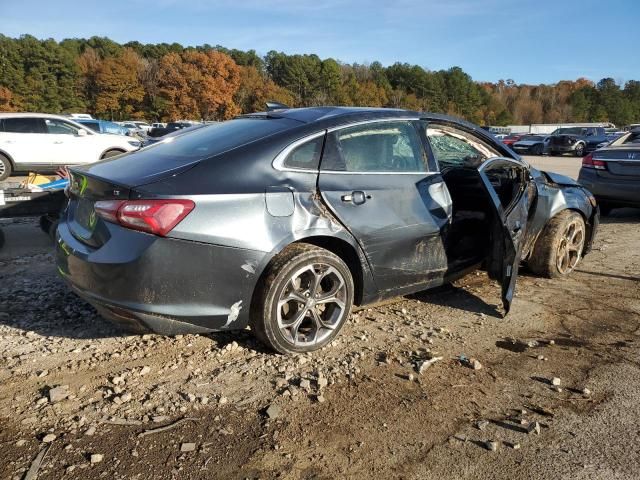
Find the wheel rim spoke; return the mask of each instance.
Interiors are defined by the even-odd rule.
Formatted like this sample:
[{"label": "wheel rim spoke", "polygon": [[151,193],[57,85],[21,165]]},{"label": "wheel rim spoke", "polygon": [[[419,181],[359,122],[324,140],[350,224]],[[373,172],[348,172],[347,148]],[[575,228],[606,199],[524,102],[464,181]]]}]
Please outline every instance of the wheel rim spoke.
[{"label": "wheel rim spoke", "polygon": [[585,240],[584,229],[581,223],[574,221],[568,225],[558,248],[557,259],[557,267],[560,272],[564,274],[568,273],[574,269],[580,259]]},{"label": "wheel rim spoke", "polygon": [[337,269],[330,265],[321,263],[314,263],[305,266],[293,273],[285,284],[277,303],[277,318],[278,326],[285,337],[294,346],[312,346],[324,340],[341,325],[345,318],[347,311],[346,304],[347,294],[346,283],[343,277]]}]

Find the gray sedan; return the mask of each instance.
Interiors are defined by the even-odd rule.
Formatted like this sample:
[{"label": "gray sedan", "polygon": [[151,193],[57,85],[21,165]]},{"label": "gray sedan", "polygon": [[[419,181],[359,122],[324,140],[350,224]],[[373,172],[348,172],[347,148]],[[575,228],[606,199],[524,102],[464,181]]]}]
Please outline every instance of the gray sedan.
[{"label": "gray sedan", "polygon": [[501,285],[504,312],[509,312],[521,261],[540,276],[561,277],[569,274],[590,248],[598,223],[596,202],[589,192],[571,179],[531,168],[506,146],[475,125],[442,115],[389,109],[322,107],[262,112],[207,126],[127,155],[72,170],[68,204],[57,231],[58,270],[73,290],[93,304],[104,317],[133,328],[167,334],[243,329],[249,324],[255,335],[274,350],[285,353],[313,351],[328,344],[345,324],[353,305],[361,305],[442,285],[483,266]]}]

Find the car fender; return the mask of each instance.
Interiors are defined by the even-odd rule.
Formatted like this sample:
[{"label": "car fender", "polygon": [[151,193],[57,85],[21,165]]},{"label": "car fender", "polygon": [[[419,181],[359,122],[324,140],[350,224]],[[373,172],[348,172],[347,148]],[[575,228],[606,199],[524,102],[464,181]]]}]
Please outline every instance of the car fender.
[{"label": "car fender", "polygon": [[[273,248],[265,254],[259,263],[254,269],[256,274],[261,277],[265,274],[271,261],[287,247],[295,242],[305,242],[315,244],[333,250],[329,245],[337,240],[346,244],[354,251],[358,259],[361,291],[356,293],[356,297],[367,302],[373,298],[377,291],[369,264],[360,246],[355,238],[339,221],[324,204],[318,193],[306,193],[300,192],[293,195],[295,204],[291,216],[291,224],[305,227],[288,229],[287,234],[278,238],[277,242],[273,244]],[[341,257],[340,252],[333,251]]]},{"label": "car fender", "polygon": [[523,251],[523,260],[529,257],[538,238],[550,220],[562,211],[567,210],[572,210],[581,214],[587,227],[587,237],[585,245],[584,254],[589,252],[596,232],[599,219],[599,214],[592,195],[575,181],[568,177],[550,172],[540,172],[540,176],[535,179],[538,194],[535,206],[535,211],[532,216],[529,227],[530,235]]}]

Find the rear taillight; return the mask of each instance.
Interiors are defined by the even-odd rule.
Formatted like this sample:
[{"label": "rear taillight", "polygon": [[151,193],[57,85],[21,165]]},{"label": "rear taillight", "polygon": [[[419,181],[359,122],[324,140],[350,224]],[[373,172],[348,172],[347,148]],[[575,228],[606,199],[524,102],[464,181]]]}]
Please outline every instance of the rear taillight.
[{"label": "rear taillight", "polygon": [[606,170],[606,162],[601,160],[593,159],[593,154],[591,153],[582,158],[582,167],[586,168],[590,168],[600,170]]},{"label": "rear taillight", "polygon": [[165,236],[196,207],[192,200],[172,199],[155,199],[153,200],[145,200],[123,201],[117,200],[99,201],[95,203],[94,210],[102,218],[110,222],[119,224],[125,227],[158,235]]}]

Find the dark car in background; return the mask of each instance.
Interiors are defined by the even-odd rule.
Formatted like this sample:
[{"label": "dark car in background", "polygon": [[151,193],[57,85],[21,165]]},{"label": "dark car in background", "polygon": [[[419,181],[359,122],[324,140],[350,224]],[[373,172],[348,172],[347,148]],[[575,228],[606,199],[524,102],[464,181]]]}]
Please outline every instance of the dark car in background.
[{"label": "dark car in background", "polygon": [[150,137],[160,137],[179,130],[197,125],[197,122],[180,121],[178,122],[171,122],[167,123],[166,127],[155,127],[150,129],[146,134]]},{"label": "dark car in background", "polygon": [[512,145],[519,140],[525,135],[527,134],[524,133],[513,133],[515,134],[510,134],[501,139],[502,143],[508,146]]},{"label": "dark car in background", "polygon": [[543,155],[546,152],[548,143],[548,137],[544,135],[527,134],[529,135],[524,135],[517,141],[511,145],[512,149],[519,154]]},{"label": "dark car in background", "polygon": [[601,212],[606,215],[614,208],[627,206],[640,208],[640,129],[636,129],[624,135],[605,147],[587,155],[583,159],[578,181],[592,192],[600,204]]},{"label": "dark car in background", "polygon": [[597,149],[600,144],[608,141],[607,135],[604,127],[565,127],[557,129],[549,136],[549,155],[561,155],[566,153],[570,153],[578,157],[582,156]]},{"label": "dark car in background", "polygon": [[104,120],[94,119],[75,119],[76,123],[79,123],[85,126],[98,133],[112,134],[121,135],[131,135],[128,129],[116,123]]},{"label": "dark car in background", "polygon": [[548,277],[567,276],[590,249],[599,220],[595,200],[589,192],[570,178],[533,169],[481,127],[443,115],[388,109],[319,107],[272,110],[213,124],[129,154],[83,168],[72,168],[68,204],[57,231],[57,261],[60,273],[74,291],[94,305],[103,316],[124,325],[165,334],[244,329],[248,324],[259,339],[280,353],[309,352],[330,343],[345,323],[353,305],[361,305],[442,285],[485,265],[490,277],[501,283],[504,311],[510,309],[520,262],[525,261],[533,272]]}]

